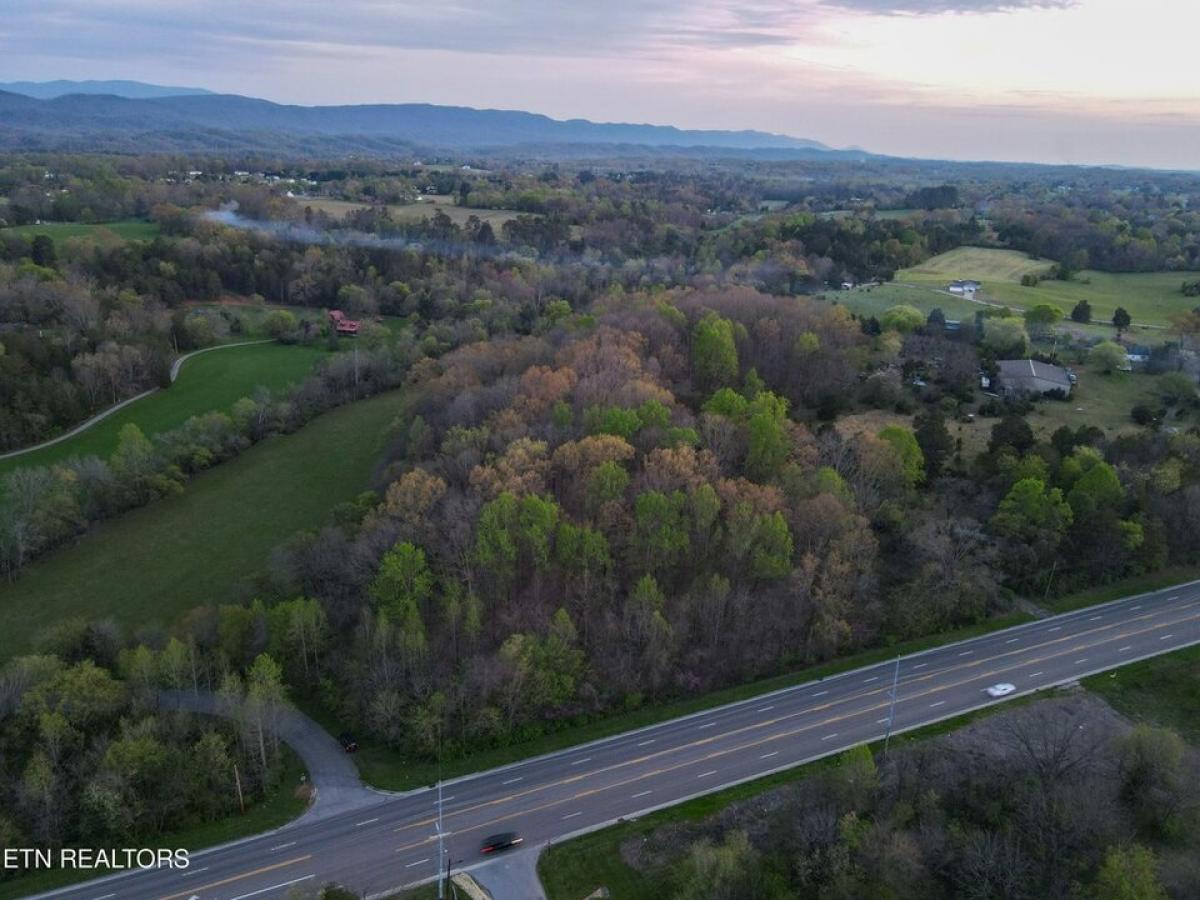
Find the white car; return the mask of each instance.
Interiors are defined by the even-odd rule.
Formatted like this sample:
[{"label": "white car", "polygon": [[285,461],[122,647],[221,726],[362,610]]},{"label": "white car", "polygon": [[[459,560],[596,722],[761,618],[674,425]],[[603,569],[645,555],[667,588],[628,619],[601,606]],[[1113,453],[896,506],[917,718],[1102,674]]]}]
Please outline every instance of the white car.
[{"label": "white car", "polygon": [[985,689],[987,694],[991,697],[996,698],[1003,697],[1013,693],[1016,689],[1014,685],[1010,683],[998,683]]}]

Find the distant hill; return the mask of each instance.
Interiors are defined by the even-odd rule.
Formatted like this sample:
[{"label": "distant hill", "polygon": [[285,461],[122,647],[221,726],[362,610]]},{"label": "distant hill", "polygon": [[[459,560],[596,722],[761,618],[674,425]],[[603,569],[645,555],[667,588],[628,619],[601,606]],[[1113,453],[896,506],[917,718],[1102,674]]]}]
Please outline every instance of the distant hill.
[{"label": "distant hill", "polygon": [[137,81],[119,80],[87,80],[81,81],[56,80],[43,82],[20,81],[14,82],[0,82],[0,90],[41,99],[51,99],[69,94],[110,95],[133,99],[140,99],[173,96],[211,94],[207,90],[199,88],[156,85]]},{"label": "distant hill", "polygon": [[133,98],[110,94],[72,92],[44,100],[12,91],[0,92],[0,148],[131,151],[232,151],[315,154],[328,153],[392,154],[407,149],[483,150],[526,146],[540,149],[571,146],[668,148],[740,151],[777,151],[785,154],[818,155],[837,152],[816,141],[756,131],[685,130],[663,125],[591,122],[583,119],[559,120],[527,112],[416,104],[381,104],[342,106],[297,106],[240,96],[205,93]]}]

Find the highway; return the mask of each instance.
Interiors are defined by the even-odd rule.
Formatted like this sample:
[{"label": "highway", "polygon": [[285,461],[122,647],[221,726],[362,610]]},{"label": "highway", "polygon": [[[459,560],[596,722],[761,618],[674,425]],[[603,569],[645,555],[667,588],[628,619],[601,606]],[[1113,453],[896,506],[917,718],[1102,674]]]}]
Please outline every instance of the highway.
[{"label": "highway", "polygon": [[[540,846],[725,787],[785,769],[885,736],[891,711],[897,733],[997,703],[984,690],[1004,681],[1017,687],[1008,700],[1150,656],[1200,643],[1200,581],[1042,620],[840,674],[443,784],[444,849],[457,870],[487,863],[478,851],[481,838],[498,831],[519,830],[528,846]],[[383,798],[373,807],[312,822],[303,821],[266,835],[194,855],[188,870],[148,870],[102,879],[46,895],[82,900],[216,900],[303,896],[332,881],[369,895],[433,879],[438,866],[436,789]]]}]

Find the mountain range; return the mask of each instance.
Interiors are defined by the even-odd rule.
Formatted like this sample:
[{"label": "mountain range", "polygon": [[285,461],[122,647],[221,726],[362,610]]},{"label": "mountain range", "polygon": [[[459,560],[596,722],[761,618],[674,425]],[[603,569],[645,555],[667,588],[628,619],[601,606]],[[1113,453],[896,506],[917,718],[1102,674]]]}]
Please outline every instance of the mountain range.
[{"label": "mountain range", "polygon": [[474,150],[557,148],[576,154],[580,147],[631,148],[749,152],[769,151],[786,155],[865,155],[860,151],[836,151],[816,141],[758,131],[688,130],[662,125],[594,122],[583,119],[560,120],[527,112],[412,103],[327,106],[286,105],[244,96],[129,82],[0,83],[0,149],[136,152],[253,152],[316,155],[330,153],[384,155],[421,149]]}]

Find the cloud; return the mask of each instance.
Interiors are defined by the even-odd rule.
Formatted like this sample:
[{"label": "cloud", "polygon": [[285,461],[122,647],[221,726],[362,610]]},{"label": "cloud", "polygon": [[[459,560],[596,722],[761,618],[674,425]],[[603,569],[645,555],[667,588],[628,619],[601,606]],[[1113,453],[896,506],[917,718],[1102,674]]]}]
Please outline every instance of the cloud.
[{"label": "cloud", "polygon": [[1039,9],[1066,8],[1077,5],[1078,0],[822,0],[823,4],[829,7],[886,15],[930,15],[946,13],[986,13],[1010,11],[1024,9]]}]

